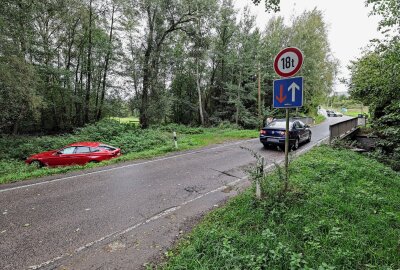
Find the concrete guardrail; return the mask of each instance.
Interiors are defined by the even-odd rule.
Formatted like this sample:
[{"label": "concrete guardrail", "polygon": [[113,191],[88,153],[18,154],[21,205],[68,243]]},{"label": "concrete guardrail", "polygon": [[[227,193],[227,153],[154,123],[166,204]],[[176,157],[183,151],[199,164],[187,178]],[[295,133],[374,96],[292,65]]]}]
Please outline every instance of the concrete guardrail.
[{"label": "concrete guardrail", "polygon": [[292,119],[301,121],[302,122],[305,124],[309,125],[313,125],[315,121],[314,118],[310,117],[293,117]]},{"label": "concrete guardrail", "polygon": [[343,138],[349,135],[357,130],[359,125],[359,120],[357,117],[345,121],[334,124],[329,126],[330,133],[329,142],[331,143],[334,139]]}]

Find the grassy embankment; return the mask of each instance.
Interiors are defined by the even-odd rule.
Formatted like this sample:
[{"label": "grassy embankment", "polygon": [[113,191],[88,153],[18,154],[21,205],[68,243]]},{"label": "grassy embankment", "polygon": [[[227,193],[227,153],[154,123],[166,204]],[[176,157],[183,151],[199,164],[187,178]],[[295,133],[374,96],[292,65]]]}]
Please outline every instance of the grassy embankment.
[{"label": "grassy embankment", "polygon": [[[176,131],[178,136],[179,150],[193,149],[212,144],[222,143],[226,141],[250,138],[256,138],[259,132],[255,130],[241,130],[230,127],[206,128],[192,128],[178,125],[174,125],[154,127],[147,130],[139,129],[136,124],[129,124],[131,120],[126,124],[111,120],[107,120],[77,130],[72,134],[68,134],[60,136],[44,136],[40,137],[26,136],[0,136],[0,183],[8,183],[26,179],[67,172],[84,168],[88,168],[107,165],[118,162],[137,159],[144,159],[159,156],[169,152],[177,151],[174,147],[172,131]],[[23,159],[32,154],[52,149],[58,149],[68,144],[81,141],[97,141],[121,148],[123,155],[119,158],[97,164],[89,164],[85,166],[74,166],[54,168],[35,168],[24,163]]]},{"label": "grassy embankment", "polygon": [[254,191],[250,189],[232,200],[224,207],[212,212],[194,230],[191,234],[181,241],[177,248],[166,253],[170,260],[160,268],[169,269],[357,269],[400,269],[400,175],[378,162],[347,150],[335,150],[322,145],[294,161],[290,164],[291,186],[287,193],[282,193],[282,183],[277,172],[266,176],[262,183],[266,197],[260,201],[254,200]]},{"label": "grassy embankment", "polygon": [[320,124],[326,120],[326,117],[322,115],[317,115],[315,118],[315,125],[316,125]]},{"label": "grassy embankment", "polygon": [[364,107],[363,111],[360,110],[362,109],[349,109],[343,114],[345,115],[353,117],[358,117],[359,114],[363,114],[366,113],[370,118],[369,110],[368,112],[368,107]]},{"label": "grassy embankment", "polygon": [[[352,106],[348,108],[347,107],[347,112],[345,112],[342,114],[347,116],[354,117],[358,117],[359,114],[367,114],[370,119],[369,109],[367,106],[363,106],[361,109],[361,106]],[[327,107],[326,105],[327,110],[333,110],[338,112],[342,112],[341,109],[342,108],[335,108]]]}]

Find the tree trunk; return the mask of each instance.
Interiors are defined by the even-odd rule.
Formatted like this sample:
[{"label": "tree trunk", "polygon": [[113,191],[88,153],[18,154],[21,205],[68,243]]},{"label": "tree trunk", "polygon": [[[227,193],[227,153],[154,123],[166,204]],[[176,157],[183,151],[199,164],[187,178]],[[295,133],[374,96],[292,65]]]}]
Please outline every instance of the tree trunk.
[{"label": "tree trunk", "polygon": [[17,119],[14,123],[13,125],[13,129],[12,133],[13,135],[17,135],[18,134],[19,126],[19,121],[21,120]]},{"label": "tree trunk", "polygon": [[[70,29],[69,38],[67,53],[66,68],[68,75],[64,89],[66,87],[68,91],[69,103],[69,107],[68,124],[71,128],[73,125],[73,120],[74,116],[73,111],[73,107],[74,103],[71,98],[72,96],[72,88],[71,84],[73,79],[69,77],[72,61],[72,49],[75,42],[75,33],[77,25],[78,25],[79,19],[77,19],[72,27],[72,29]],[[75,82],[74,93],[75,97],[76,95],[77,72],[77,71],[79,67],[79,55],[78,58],[78,63],[76,68],[75,77]]]},{"label": "tree trunk", "polygon": [[149,105],[148,102],[148,93],[150,77],[150,62],[149,64],[150,58],[150,52],[149,48],[147,48],[145,54],[144,62],[143,77],[143,86],[141,99],[140,116],[140,121],[141,127],[145,129],[149,127],[148,110]]},{"label": "tree trunk", "polygon": [[241,101],[240,102],[241,97],[240,92],[241,94],[241,71],[239,72],[238,87],[237,95],[236,110],[236,120],[235,118],[236,125],[239,125],[239,112],[240,110],[239,105]]},{"label": "tree trunk", "polygon": [[88,39],[88,43],[87,68],[87,73],[86,90],[85,101],[84,118],[84,122],[87,123],[89,122],[89,110],[90,102],[91,82],[91,77],[92,73],[91,68],[91,63],[92,43],[92,0],[90,0],[89,5],[89,31],[88,35],[89,35]]},{"label": "tree trunk", "polygon": [[149,106],[148,101],[149,89],[151,74],[150,61],[151,55],[153,48],[153,38],[154,28],[153,21],[154,23],[153,17],[156,11],[155,10],[153,15],[151,12],[151,8],[149,5],[147,9],[149,32],[147,40],[147,47],[145,53],[143,67],[143,84],[141,101],[140,114],[140,121],[141,127],[145,129],[149,127],[149,121],[148,112]]},{"label": "tree trunk", "polygon": [[[204,122],[203,107],[202,103],[201,86],[201,78],[199,70],[200,55],[199,50],[200,44],[198,44],[197,49],[198,50],[196,56],[196,82],[198,95],[199,105],[199,109],[201,125],[204,126]],[[197,6],[197,35],[200,40],[201,33],[200,24],[200,18],[198,8],[198,3]]]},{"label": "tree trunk", "polygon": [[82,56],[82,47],[80,47],[79,53],[77,57],[77,62],[75,72],[75,76],[74,95],[74,104],[75,110],[74,119],[74,123],[77,125],[81,125],[80,121],[81,117],[80,118],[81,111],[81,107],[78,100],[80,100],[81,94],[82,74],[81,58]]},{"label": "tree trunk", "polygon": [[202,97],[200,83],[201,83],[201,79],[199,71],[199,61],[197,58],[196,65],[196,80],[198,96],[199,104],[199,111],[200,115],[201,125],[204,126],[204,116],[203,112]]},{"label": "tree trunk", "polygon": [[107,74],[109,62],[111,56],[112,48],[113,29],[114,23],[114,17],[115,7],[113,4],[112,11],[111,22],[109,38],[109,44],[110,48],[108,50],[105,60],[105,64],[103,77],[102,84],[102,90],[100,100],[100,105],[99,105],[96,117],[97,122],[101,118],[102,114],[102,110],[104,102],[105,95],[106,89],[106,84]]}]

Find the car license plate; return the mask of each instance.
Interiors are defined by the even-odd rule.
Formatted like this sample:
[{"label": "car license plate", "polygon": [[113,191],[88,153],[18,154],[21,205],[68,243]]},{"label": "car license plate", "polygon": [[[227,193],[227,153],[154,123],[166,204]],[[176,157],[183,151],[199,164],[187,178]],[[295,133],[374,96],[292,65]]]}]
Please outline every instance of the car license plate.
[{"label": "car license plate", "polygon": [[271,138],[270,138],[266,140],[269,142],[275,143],[279,143],[279,139]]}]

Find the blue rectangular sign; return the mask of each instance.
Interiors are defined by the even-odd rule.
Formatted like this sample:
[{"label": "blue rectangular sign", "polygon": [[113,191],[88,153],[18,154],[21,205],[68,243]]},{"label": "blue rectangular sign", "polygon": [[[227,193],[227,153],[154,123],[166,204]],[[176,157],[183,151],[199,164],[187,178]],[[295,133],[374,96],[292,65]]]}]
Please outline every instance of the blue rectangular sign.
[{"label": "blue rectangular sign", "polygon": [[303,106],[303,77],[295,77],[293,78],[287,78],[274,81],[273,96],[273,108],[295,108]]}]

